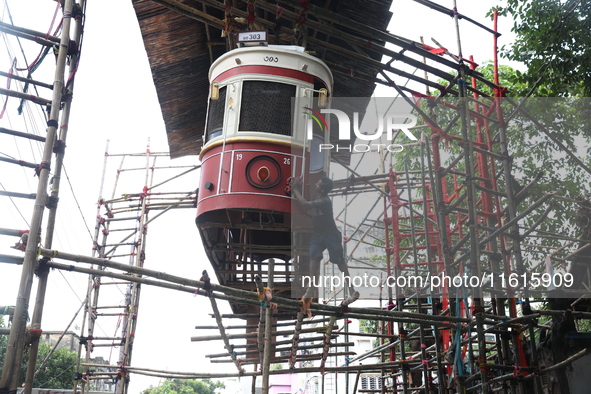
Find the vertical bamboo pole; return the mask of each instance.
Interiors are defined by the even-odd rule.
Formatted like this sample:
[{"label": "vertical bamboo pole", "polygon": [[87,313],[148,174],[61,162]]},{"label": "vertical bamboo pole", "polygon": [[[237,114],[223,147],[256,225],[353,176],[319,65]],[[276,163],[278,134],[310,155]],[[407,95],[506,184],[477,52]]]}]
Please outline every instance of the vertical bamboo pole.
[{"label": "vertical bamboo pole", "polygon": [[[48,248],[52,248],[53,237],[57,211],[58,197],[64,158],[71,107],[71,94],[64,104],[61,116],[61,131],[58,142],[61,143],[56,153],[55,167],[48,211],[49,210],[46,229],[44,246]],[[41,324],[49,271],[46,267],[39,266],[38,273],[39,280],[34,311],[31,321],[31,329],[41,329]],[[39,341],[34,341],[29,350],[29,357],[24,390],[24,394],[31,394],[32,390],[38,351]],[[73,36],[73,41],[79,43],[82,35],[83,15],[85,4],[84,0],[81,0],[79,5],[73,5],[73,7],[78,7],[78,12],[75,17],[75,22]],[[79,53],[71,55],[69,71],[73,78],[73,74],[77,69]],[[69,91],[73,90],[74,80],[72,79]]]},{"label": "vertical bamboo pole", "polygon": [[[240,374],[244,374],[244,370],[233,349],[231,345],[227,334],[222,321],[221,315],[217,306],[217,303],[214,296],[210,294],[209,298],[217,325],[221,336],[224,343],[224,346],[231,358],[234,363]],[[203,279],[206,284],[210,283],[210,279],[206,271],[204,269],[203,274]]]},{"label": "vertical bamboo pole", "polygon": [[[424,331],[421,326],[419,330],[420,340],[420,346],[421,358],[423,362],[423,380],[425,389],[425,393],[430,394],[431,392],[428,382],[429,382],[429,364],[424,362],[429,360],[427,355]],[[409,218],[410,218],[411,238],[414,264],[413,268],[415,277],[419,277],[418,262],[418,254],[416,242],[416,236],[414,214],[411,208]],[[411,183],[409,172],[408,162],[405,158],[404,163],[406,175],[406,184],[409,204],[412,208],[413,201]],[[421,297],[417,294],[417,312],[422,314],[422,304]],[[427,226],[427,222],[425,222],[425,236],[427,240],[429,236]],[[423,196],[423,200],[426,200],[426,196]]]},{"label": "vertical bamboo pole", "polygon": [[[347,239],[351,238],[346,236],[347,227],[347,217],[349,201],[346,194],[345,199],[344,217],[343,236]],[[347,303],[350,299],[352,301],[353,294],[349,294],[349,289],[351,288],[343,284],[343,289],[344,299],[343,304]],[[345,394],[349,394],[349,373],[348,368],[345,372]],[[340,241],[343,242],[343,251],[344,255],[343,257],[346,264],[347,262],[348,251],[347,247],[347,243],[344,239]],[[345,343],[349,343],[348,326],[345,320],[344,324],[345,338]],[[338,385],[338,374],[335,374],[335,391],[337,391]],[[339,365],[338,364],[338,358],[339,357],[335,356],[335,364]],[[349,347],[350,346],[346,345],[345,352],[349,352]],[[346,174],[347,178],[349,176],[349,172],[347,170]],[[376,199],[376,205],[379,201],[379,199]],[[352,277],[348,279],[352,282]],[[349,356],[345,356],[347,361]],[[344,364],[348,366],[348,361]],[[372,211],[368,211],[368,213]]]},{"label": "vertical bamboo pole", "polygon": [[[436,214],[441,256],[444,262],[444,271],[449,277],[453,275],[451,263],[452,259],[450,251],[450,241],[447,230],[447,219],[445,215],[445,184],[440,174],[441,167],[441,158],[439,150],[439,144],[440,136],[432,134],[430,144],[426,140],[425,149],[430,182],[432,186],[432,195],[434,210]],[[449,297],[449,290],[444,283],[441,296],[443,310],[449,307],[450,311],[455,309],[455,300]],[[443,368],[441,361],[442,353],[448,349],[450,345],[450,334],[448,329],[442,332],[443,341],[438,358],[439,365]],[[443,380],[446,375],[442,373],[443,369],[440,369],[439,379]],[[439,382],[440,391],[442,391],[446,385],[444,382]],[[436,114],[430,113],[431,117]]]},{"label": "vertical bamboo pole", "polygon": [[[422,132],[421,139],[422,142],[420,146],[421,168],[423,203],[423,218],[426,236],[426,250],[429,274],[432,275],[436,274],[433,269],[434,268],[432,264],[433,258],[431,248],[431,226],[429,223],[429,191],[432,195],[432,184],[428,189],[426,185],[425,160],[425,147],[428,143],[426,134]],[[443,382],[441,381],[443,376],[443,369],[441,357],[441,342],[437,325],[432,325],[435,344],[438,382],[438,390],[439,394],[443,394]],[[435,297],[431,293],[431,310],[433,315],[440,314],[436,307]],[[438,296],[436,300],[440,300]]]},{"label": "vertical bamboo pole", "polygon": [[52,103],[49,118],[46,139],[39,174],[39,179],[31,223],[29,240],[26,247],[22,273],[15,308],[13,323],[8,340],[6,354],[2,374],[0,378],[0,389],[16,390],[24,346],[26,323],[26,314],[29,302],[34,273],[37,263],[37,250],[40,239],[39,231],[41,227],[43,214],[47,197],[47,189],[54,142],[56,135],[64,86],[64,75],[68,50],[70,41],[69,37],[73,4],[73,0],[66,0],[63,9],[64,18],[56,67],[54,78]]},{"label": "vertical bamboo pole", "polygon": [[[475,190],[473,182],[474,176],[474,168],[472,163],[473,145],[473,141],[468,129],[469,129],[468,105],[467,98],[465,66],[463,62],[463,58],[459,26],[459,16],[457,10],[457,0],[454,0],[454,19],[460,63],[458,85],[462,137],[464,141],[464,158],[466,177],[465,183],[466,187],[469,222],[470,246],[470,263],[471,275],[476,275],[481,278],[481,272],[479,260],[480,253],[479,248],[479,242],[477,230],[477,212],[475,196]],[[484,307],[482,295],[482,289],[477,288],[473,290],[474,302],[474,314],[476,318],[476,323],[478,346],[480,372],[483,394],[489,394],[489,389],[487,383],[488,378],[486,370],[482,364],[486,364],[486,347],[483,322],[484,318]]]},{"label": "vertical bamboo pole", "polygon": [[[98,302],[100,293],[101,277],[94,275],[89,275],[89,282],[87,296],[87,306],[84,313],[83,326],[81,330],[82,336],[84,335],[84,325],[88,322],[87,337],[87,341],[85,345],[85,363],[90,363],[91,355],[93,345],[92,340],[94,333],[95,324],[97,316],[95,312]],[[103,167],[103,174],[101,182],[101,188],[99,191],[99,198],[97,202],[97,215],[95,227],[94,248],[93,246],[92,255],[98,254],[99,259],[106,257],[104,247],[100,246],[106,244],[110,222],[106,222],[102,238],[101,244],[98,242],[101,224],[100,207],[102,203],[103,184],[107,166],[108,152],[106,149]],[[117,169],[114,185],[111,194],[111,200],[113,200],[116,192],[116,190],[125,159],[125,155],[122,155],[118,170]],[[82,390],[84,393],[86,386],[86,381],[82,380]],[[97,270],[104,270],[104,266],[99,266]],[[78,382],[75,381],[74,387],[76,387]]]},{"label": "vertical bamboo pole", "polygon": [[290,370],[294,370],[297,356],[297,350],[302,323],[304,316],[303,312],[298,312],[294,330],[294,335],[292,339],[292,346],[289,359],[289,366]]},{"label": "vertical bamboo pole", "polygon": [[324,375],[324,370],[326,361],[330,347],[330,342],[334,325],[336,321],[336,316],[331,316],[328,323],[324,337],[324,343],[322,356],[319,371]]},{"label": "vertical bamboo pole", "polygon": [[264,338],[266,319],[266,311],[263,305],[263,301],[265,301],[265,290],[263,285],[262,280],[258,274],[255,278],[257,289],[261,303],[259,318],[257,337],[257,347],[259,354],[259,362],[262,367],[264,360]]},{"label": "vertical bamboo pole", "polygon": [[[137,319],[141,287],[139,283],[134,283],[130,285],[131,291],[128,308],[126,316],[127,320],[127,329],[125,337],[125,344],[121,350],[119,359],[122,370],[121,378],[115,389],[115,394],[126,394],[129,386],[129,375],[125,367],[131,364],[133,344],[135,339],[135,331],[137,324]],[[153,177],[154,165],[150,166],[151,153],[150,148],[150,141],[149,138],[146,150],[146,161],[144,183],[143,191],[140,197],[141,201],[141,205],[139,217],[139,231],[137,245],[137,253],[134,260],[134,266],[139,267],[143,267],[144,263],[147,231],[147,208],[149,204],[149,191]],[[150,174],[152,174],[152,178],[150,180]]]},{"label": "vertical bamboo pole", "polygon": [[[272,343],[272,311],[269,305],[266,311],[265,339],[264,356],[262,367],[263,376],[262,381],[262,394],[269,394],[269,379],[270,363]],[[274,285],[274,259],[269,259],[268,264],[268,273],[267,288],[272,289]]]}]

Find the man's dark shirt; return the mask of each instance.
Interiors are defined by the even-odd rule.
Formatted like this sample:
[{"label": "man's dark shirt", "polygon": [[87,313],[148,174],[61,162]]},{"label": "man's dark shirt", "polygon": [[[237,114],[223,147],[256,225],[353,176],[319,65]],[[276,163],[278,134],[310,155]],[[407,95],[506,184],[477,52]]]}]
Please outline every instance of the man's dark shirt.
[{"label": "man's dark shirt", "polygon": [[313,221],[314,233],[325,236],[333,235],[340,232],[339,231],[334,220],[332,202],[328,196],[317,195],[315,199],[311,201],[312,207]]}]

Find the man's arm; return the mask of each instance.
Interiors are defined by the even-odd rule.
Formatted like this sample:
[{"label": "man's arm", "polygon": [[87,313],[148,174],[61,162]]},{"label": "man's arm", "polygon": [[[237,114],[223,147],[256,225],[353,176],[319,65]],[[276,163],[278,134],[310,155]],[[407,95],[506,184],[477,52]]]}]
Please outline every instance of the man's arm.
[{"label": "man's arm", "polygon": [[313,204],[305,199],[303,197],[300,192],[297,188],[292,188],[293,194],[298,202],[301,206],[309,209],[311,208]]}]

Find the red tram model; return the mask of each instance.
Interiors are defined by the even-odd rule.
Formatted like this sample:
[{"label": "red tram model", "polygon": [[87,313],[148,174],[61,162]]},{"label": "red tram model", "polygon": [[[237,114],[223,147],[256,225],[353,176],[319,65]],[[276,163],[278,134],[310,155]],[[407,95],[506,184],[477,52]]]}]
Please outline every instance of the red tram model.
[{"label": "red tram model", "polygon": [[300,47],[278,46],[253,46],[232,50],[215,61],[209,71],[210,93],[203,148],[200,154],[202,164],[198,198],[196,222],[207,254],[221,284],[251,289],[255,274],[265,276],[267,272],[266,260],[275,258],[275,290],[280,292],[289,291],[294,270],[294,250],[300,250],[307,257],[307,245],[304,235],[310,226],[309,221],[297,219],[305,215],[291,215],[302,213],[292,199],[288,180],[293,177],[302,179],[303,194],[309,198],[310,188],[320,177],[325,175],[329,160],[327,152],[320,152],[319,145],[329,138],[320,127],[314,126],[313,139],[308,134],[310,120],[306,112],[331,96],[333,80],[330,70],[322,61],[308,54]]}]

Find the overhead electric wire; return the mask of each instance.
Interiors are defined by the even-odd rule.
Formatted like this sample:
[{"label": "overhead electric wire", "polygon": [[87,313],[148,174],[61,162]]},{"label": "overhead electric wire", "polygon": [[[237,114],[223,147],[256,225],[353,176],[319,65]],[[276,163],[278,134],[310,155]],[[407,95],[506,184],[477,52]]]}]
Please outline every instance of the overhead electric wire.
[{"label": "overhead electric wire", "polygon": [[85,218],[80,206],[79,202],[74,191],[72,184],[66,170],[65,163],[63,166],[63,170],[74,199],[79,212],[82,218],[82,220],[86,228],[92,243],[94,241],[93,237]]},{"label": "overhead electric wire", "polygon": [[[28,228],[30,228],[30,224],[29,223],[25,218],[16,204],[12,198],[13,197],[8,197],[11,201],[15,207],[17,211],[21,217],[25,222]],[[0,181],[0,188],[1,186],[4,191],[8,191],[6,189]]]}]

